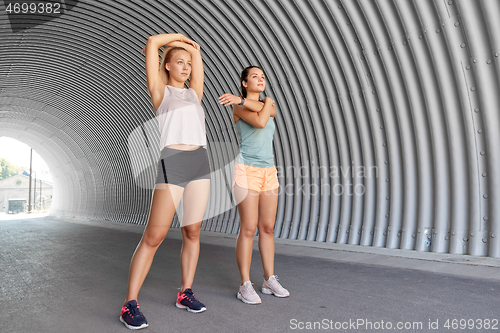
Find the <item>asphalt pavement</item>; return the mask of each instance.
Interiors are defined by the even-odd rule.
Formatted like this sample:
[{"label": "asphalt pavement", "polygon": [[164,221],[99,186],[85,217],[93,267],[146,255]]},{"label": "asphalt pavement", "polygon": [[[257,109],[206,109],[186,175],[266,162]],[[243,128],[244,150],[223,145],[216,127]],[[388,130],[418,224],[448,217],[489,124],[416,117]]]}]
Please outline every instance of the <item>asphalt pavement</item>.
[{"label": "asphalt pavement", "polygon": [[[150,325],[143,332],[390,332],[495,332],[500,330],[500,259],[458,255],[430,253],[348,245],[276,239],[275,273],[292,295],[283,299],[260,293],[263,273],[259,253],[255,242],[251,271],[251,279],[262,300],[260,305],[246,305],[236,298],[239,280],[234,248],[236,235],[201,232],[201,252],[193,289],[198,299],[207,306],[207,311],[195,315],[174,306],[180,282],[180,261],[181,237],[179,229],[171,229],[156,255],[139,297],[140,306]],[[144,226],[105,221],[65,219],[48,216],[31,219],[0,220],[0,298],[2,305],[0,332],[129,332],[118,318],[125,297],[130,259],[141,237]]]}]

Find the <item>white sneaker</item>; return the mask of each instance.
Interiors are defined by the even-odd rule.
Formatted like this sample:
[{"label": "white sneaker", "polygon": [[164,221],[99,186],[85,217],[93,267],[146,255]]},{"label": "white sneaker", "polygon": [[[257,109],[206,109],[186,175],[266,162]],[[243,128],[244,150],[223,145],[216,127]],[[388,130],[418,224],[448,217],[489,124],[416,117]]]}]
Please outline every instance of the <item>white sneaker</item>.
[{"label": "white sneaker", "polygon": [[281,297],[287,297],[290,295],[287,289],[283,288],[279,282],[278,281],[278,276],[276,275],[271,275],[267,281],[265,279],[262,288],[262,293],[267,294],[274,294],[274,296]]},{"label": "white sneaker", "polygon": [[259,296],[254,289],[251,282],[250,281],[246,281],[243,285],[239,287],[239,290],[237,294],[237,298],[243,301],[244,303],[249,304],[260,304],[261,300]]}]

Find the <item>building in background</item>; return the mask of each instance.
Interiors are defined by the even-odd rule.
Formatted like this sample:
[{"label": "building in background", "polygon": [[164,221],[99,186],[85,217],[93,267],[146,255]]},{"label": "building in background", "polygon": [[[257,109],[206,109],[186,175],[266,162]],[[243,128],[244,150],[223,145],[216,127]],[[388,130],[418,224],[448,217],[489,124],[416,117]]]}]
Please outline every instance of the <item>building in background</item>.
[{"label": "building in background", "polygon": [[[13,214],[28,211],[29,191],[29,172],[25,171],[0,181],[0,212],[9,213]],[[50,182],[33,177],[31,190],[32,212],[43,212],[49,210],[52,202],[52,194],[53,186]]]}]

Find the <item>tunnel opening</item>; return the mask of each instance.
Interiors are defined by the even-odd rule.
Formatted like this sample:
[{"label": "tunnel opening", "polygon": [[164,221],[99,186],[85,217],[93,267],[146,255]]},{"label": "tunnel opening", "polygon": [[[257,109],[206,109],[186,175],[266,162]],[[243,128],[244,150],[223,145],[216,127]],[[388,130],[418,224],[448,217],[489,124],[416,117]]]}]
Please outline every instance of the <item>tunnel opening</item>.
[{"label": "tunnel opening", "polygon": [[1,136],[0,139],[0,219],[34,218],[49,215],[52,204],[54,189],[54,185],[51,172],[44,160],[35,150],[25,143],[9,137]]}]

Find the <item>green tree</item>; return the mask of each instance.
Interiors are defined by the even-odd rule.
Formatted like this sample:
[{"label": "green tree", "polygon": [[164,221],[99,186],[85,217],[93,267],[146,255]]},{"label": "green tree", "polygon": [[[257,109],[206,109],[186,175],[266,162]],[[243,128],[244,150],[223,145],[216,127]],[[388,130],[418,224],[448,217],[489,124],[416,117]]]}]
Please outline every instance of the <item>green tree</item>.
[{"label": "green tree", "polygon": [[23,171],[24,169],[23,167],[17,166],[12,164],[4,158],[0,158],[0,180],[4,179],[19,173]]}]

